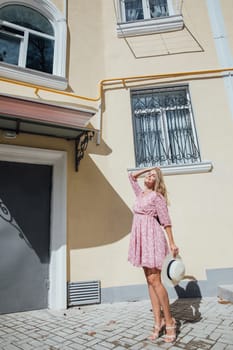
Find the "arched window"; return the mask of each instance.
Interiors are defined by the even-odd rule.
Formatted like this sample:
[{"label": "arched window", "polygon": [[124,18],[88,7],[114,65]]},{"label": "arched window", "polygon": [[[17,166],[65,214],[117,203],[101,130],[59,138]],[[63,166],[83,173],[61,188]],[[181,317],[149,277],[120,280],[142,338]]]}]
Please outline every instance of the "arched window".
[{"label": "arched window", "polygon": [[0,35],[0,60],[5,62],[23,67],[41,71],[48,73],[53,73],[54,45],[54,30],[52,24],[45,17],[35,10],[25,6],[17,5],[8,5],[0,9],[1,26]]},{"label": "arched window", "polygon": [[[29,3],[27,0],[14,2],[9,0],[0,5],[0,63],[7,73],[8,77],[10,72],[13,71],[14,78],[18,68],[19,80],[23,69],[23,80],[28,80],[24,77],[31,75],[29,79],[33,83],[46,85],[50,87],[65,88],[63,78],[63,84],[60,77],[65,78],[66,46],[66,23],[65,19],[55,7],[46,0],[42,0],[38,6],[38,1],[32,0]],[[34,73],[34,79],[32,70],[41,72],[42,83],[37,73]],[[47,77],[43,73],[50,74]]]}]

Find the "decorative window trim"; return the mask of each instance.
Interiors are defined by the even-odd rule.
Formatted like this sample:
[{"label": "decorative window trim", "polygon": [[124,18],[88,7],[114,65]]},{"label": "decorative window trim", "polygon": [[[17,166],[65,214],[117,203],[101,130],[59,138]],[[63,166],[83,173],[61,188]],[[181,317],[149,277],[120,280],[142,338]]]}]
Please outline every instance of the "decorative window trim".
[{"label": "decorative window trim", "polygon": [[29,7],[39,12],[51,21],[54,28],[55,36],[54,57],[53,74],[49,74],[11,65],[0,62],[0,72],[2,77],[18,80],[61,90],[65,90],[68,84],[66,78],[66,58],[67,36],[67,27],[66,20],[60,11],[56,7],[55,5],[47,0],[9,0],[5,0],[0,6],[1,7],[15,4]]},{"label": "decorative window trim", "polygon": [[184,24],[183,17],[180,15],[173,15],[175,16],[171,16],[162,18],[145,20],[125,23],[118,23],[117,26],[117,34],[119,38],[126,37],[136,36],[148,34],[154,34],[164,32],[177,31],[183,29]]},{"label": "decorative window trim", "polygon": [[[213,165],[211,161],[204,161],[206,162],[202,162],[193,164],[181,165],[177,165],[161,166],[160,168],[164,176],[165,175],[173,175],[192,174],[207,173],[212,171],[213,169]],[[141,170],[144,168],[128,168],[127,171],[136,171]]]},{"label": "decorative window trim", "polygon": [[37,71],[27,68],[11,65],[6,63],[0,62],[0,76],[4,78],[20,81],[27,83],[48,87],[54,89],[60,90],[64,90],[66,89],[68,84],[66,78],[58,76],[56,76],[53,74],[44,73],[39,71]]}]

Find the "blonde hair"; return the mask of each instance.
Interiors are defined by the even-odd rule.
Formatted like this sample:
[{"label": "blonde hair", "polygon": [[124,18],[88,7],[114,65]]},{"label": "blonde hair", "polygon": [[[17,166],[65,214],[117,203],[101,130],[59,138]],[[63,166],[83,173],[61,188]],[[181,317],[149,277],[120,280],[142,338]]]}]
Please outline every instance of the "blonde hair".
[{"label": "blonde hair", "polygon": [[154,191],[162,194],[164,197],[168,205],[168,196],[167,189],[165,184],[163,175],[161,169],[157,167],[155,167],[154,170],[156,171],[157,177],[156,181],[155,182]]}]

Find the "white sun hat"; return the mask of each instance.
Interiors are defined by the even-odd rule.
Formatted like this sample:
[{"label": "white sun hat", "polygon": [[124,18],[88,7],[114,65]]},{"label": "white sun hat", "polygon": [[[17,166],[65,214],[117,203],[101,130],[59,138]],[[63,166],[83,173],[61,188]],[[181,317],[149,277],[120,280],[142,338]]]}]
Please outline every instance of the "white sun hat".
[{"label": "white sun hat", "polygon": [[173,287],[177,285],[184,278],[185,272],[185,266],[179,254],[175,257],[174,258],[172,254],[168,254],[165,258],[162,267],[161,275],[162,283],[167,286],[169,287]]}]

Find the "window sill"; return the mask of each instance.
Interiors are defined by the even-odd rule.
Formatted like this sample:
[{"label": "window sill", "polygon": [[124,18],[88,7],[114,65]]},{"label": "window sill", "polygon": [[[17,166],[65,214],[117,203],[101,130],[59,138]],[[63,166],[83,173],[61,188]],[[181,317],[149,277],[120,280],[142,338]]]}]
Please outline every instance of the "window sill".
[{"label": "window sill", "polygon": [[174,15],[176,16],[172,16],[154,19],[149,20],[135,21],[136,22],[118,23],[117,26],[117,34],[119,38],[126,37],[142,35],[149,34],[154,34],[164,32],[177,31],[183,29],[184,24],[182,15]]},{"label": "window sill", "polygon": [[66,78],[45,73],[12,65],[0,62],[0,75],[1,77],[13,80],[21,81],[26,83],[30,83],[30,84],[42,86],[53,89],[61,90],[65,90],[67,87],[67,82]]},{"label": "window sill", "polygon": [[[213,167],[213,166],[212,162],[206,161],[208,162],[203,162],[194,164],[178,165],[162,166],[161,168],[162,172],[165,176],[168,175],[177,175],[186,174],[207,173],[212,171]],[[134,171],[141,170],[144,168],[129,168],[128,171]]]}]

